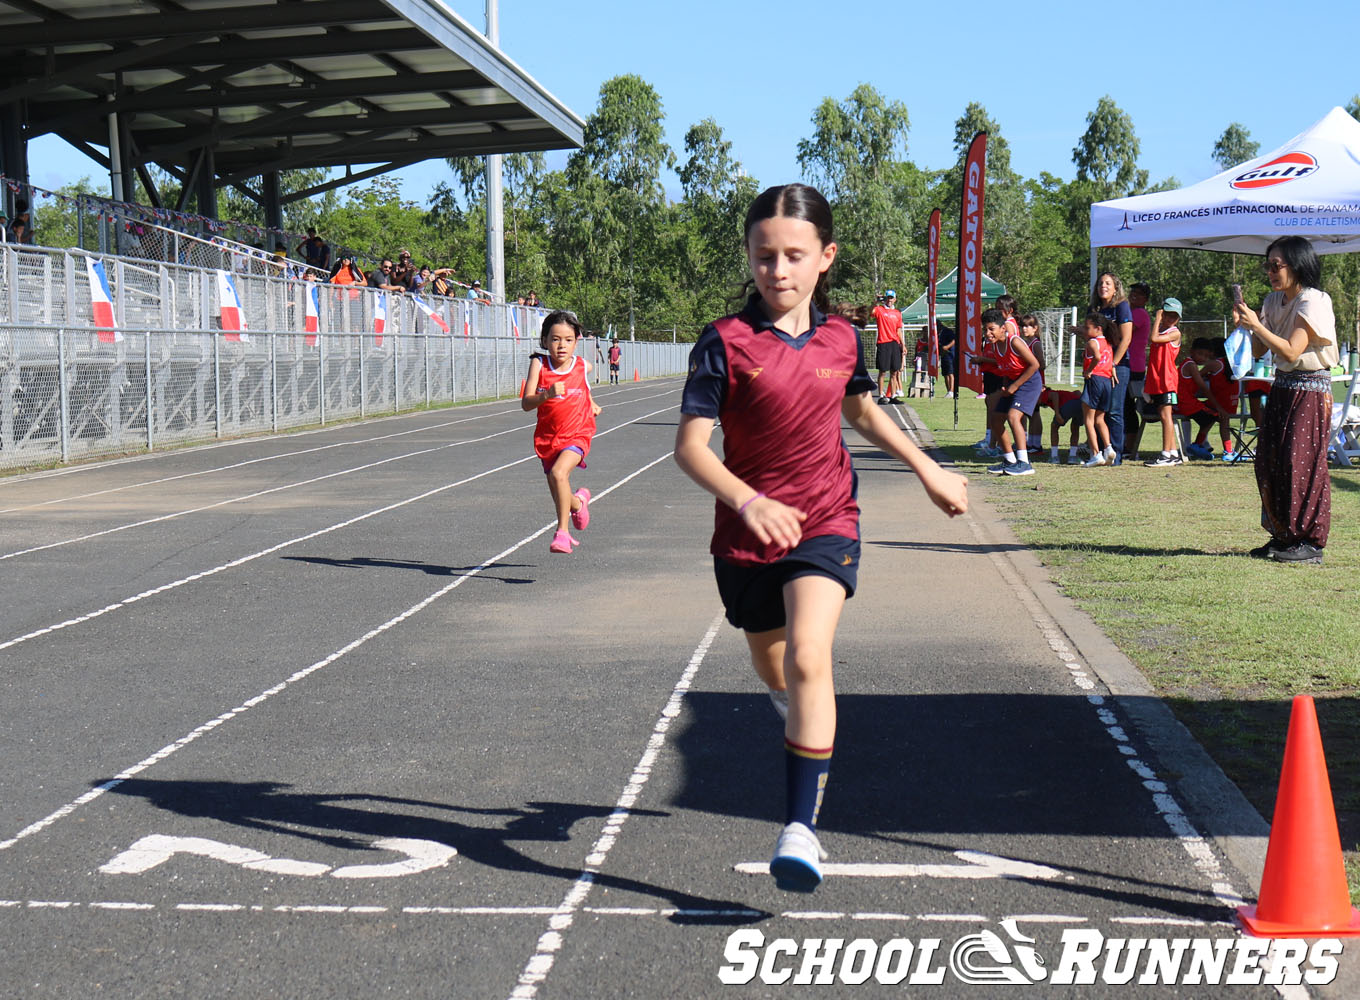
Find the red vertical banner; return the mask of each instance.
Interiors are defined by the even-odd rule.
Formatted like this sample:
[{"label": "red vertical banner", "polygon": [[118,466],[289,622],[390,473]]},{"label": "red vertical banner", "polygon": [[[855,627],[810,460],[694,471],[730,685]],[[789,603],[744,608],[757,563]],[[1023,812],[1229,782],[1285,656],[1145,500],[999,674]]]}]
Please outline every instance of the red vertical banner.
[{"label": "red vertical banner", "polygon": [[928,225],[927,269],[928,281],[926,290],[928,315],[928,373],[932,380],[939,375],[939,352],[936,309],[937,299],[936,283],[938,279],[938,263],[940,242],[941,212],[936,208],[931,214]]},{"label": "red vertical banner", "polygon": [[957,274],[956,315],[957,341],[959,345],[958,384],[978,392],[982,390],[981,370],[973,358],[981,348],[981,287],[987,132],[979,132],[971,142],[964,164],[959,233],[959,262]]}]

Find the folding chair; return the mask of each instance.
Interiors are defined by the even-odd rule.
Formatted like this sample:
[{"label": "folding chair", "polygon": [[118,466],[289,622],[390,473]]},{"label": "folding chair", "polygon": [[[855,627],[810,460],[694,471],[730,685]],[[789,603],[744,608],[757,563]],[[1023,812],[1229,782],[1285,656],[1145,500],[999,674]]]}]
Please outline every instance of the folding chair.
[{"label": "folding chair", "polygon": [[1245,461],[1255,459],[1254,448],[1259,435],[1259,427],[1252,419],[1249,394],[1246,389],[1247,378],[1237,380],[1238,410],[1229,418],[1228,425],[1233,437],[1235,461]]},{"label": "folding chair", "polygon": [[1360,388],[1357,383],[1360,382],[1360,368],[1351,375],[1346,393],[1339,404],[1334,404],[1332,424],[1332,443],[1330,451],[1339,464],[1350,467],[1353,459],[1360,460]]}]

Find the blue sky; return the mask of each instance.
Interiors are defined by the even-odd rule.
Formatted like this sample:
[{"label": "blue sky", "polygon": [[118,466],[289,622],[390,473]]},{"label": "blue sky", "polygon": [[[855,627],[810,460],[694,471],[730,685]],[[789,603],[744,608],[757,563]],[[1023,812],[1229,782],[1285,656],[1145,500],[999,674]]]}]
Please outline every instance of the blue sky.
[{"label": "blue sky", "polygon": [[[635,0],[500,0],[501,48],[584,119],[592,112],[603,80],[631,72],[652,83],[664,102],[668,141],[682,158],[684,133],[695,122],[711,116],[721,125],[737,157],[763,185],[797,180],[796,143],[810,132],[811,112],[824,97],[843,99],[863,81],[909,108],[908,157],[927,169],[951,164],[954,123],[970,101],[982,102],[1011,146],[1013,168],[1025,177],[1074,175],[1071,154],[1099,98],[1107,93],[1132,119],[1141,144],[1140,163],[1156,181],[1172,176],[1187,185],[1218,172],[1210,156],[1214,141],[1231,121],[1243,123],[1264,152],[1282,143],[1360,91],[1343,43],[1360,28],[1360,6],[1353,0],[1318,0],[1305,6],[1242,0],[1230,6],[1160,0],[1105,6],[1056,0],[1038,6],[981,0],[973,5],[978,27],[963,34],[951,18],[967,4],[890,0],[857,0],[833,5],[792,0],[778,4],[693,0],[681,5],[639,3]],[[58,140],[42,140],[29,149],[32,181],[51,188],[85,175],[101,178],[101,168]],[[402,171],[404,196],[423,202],[434,184],[451,176],[441,161]],[[479,29],[485,25],[483,4],[450,0],[452,7]],[[549,154],[549,166],[564,164],[566,154]],[[679,180],[670,176],[667,189],[678,196]],[[1292,74],[1279,68],[1299,59]]]}]

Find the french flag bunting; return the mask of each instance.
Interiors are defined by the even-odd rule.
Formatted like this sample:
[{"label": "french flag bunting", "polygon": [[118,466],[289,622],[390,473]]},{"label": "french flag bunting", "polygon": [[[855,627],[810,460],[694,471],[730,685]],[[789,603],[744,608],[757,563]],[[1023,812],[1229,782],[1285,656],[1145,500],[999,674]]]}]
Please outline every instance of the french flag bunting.
[{"label": "french flag bunting", "polygon": [[440,315],[417,295],[411,295],[412,300],[421,311],[436,325],[446,334],[450,332],[450,326]]},{"label": "french flag bunting", "polygon": [[218,269],[217,274],[221,327],[228,342],[249,342],[248,327],[243,308],[232,277],[227,271]]},{"label": "french flag bunting", "polygon": [[387,312],[387,295],[386,291],[377,293],[374,315],[374,342],[376,347],[382,345]]},{"label": "french flag bunting", "polygon": [[116,343],[124,340],[122,332],[116,328],[108,280],[103,262],[90,257],[86,257],[87,272],[90,288],[93,321],[99,341],[103,343]]},{"label": "french flag bunting", "polygon": [[513,306],[509,309],[512,332],[514,339],[520,339],[520,330],[517,306]]},{"label": "french flag bunting", "polygon": [[470,337],[471,331],[471,307],[465,299],[462,304],[463,331],[465,339]]},{"label": "french flag bunting", "polygon": [[305,303],[305,346],[313,346],[317,345],[317,334],[319,330],[319,288],[313,283],[306,286]]}]

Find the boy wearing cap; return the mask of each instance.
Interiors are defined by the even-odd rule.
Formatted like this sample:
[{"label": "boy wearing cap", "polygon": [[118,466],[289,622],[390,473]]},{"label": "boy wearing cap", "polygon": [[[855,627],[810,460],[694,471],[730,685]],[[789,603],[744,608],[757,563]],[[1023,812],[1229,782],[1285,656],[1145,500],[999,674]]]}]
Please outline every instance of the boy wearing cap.
[{"label": "boy wearing cap", "polygon": [[880,403],[894,402],[901,403],[905,398],[901,382],[901,371],[903,363],[904,345],[902,333],[903,321],[901,313],[895,307],[895,293],[891,288],[884,292],[884,303],[874,307],[873,314],[877,327],[877,350],[876,363],[879,375]]},{"label": "boy wearing cap", "polygon": [[1184,460],[1177,449],[1173,413],[1177,400],[1178,373],[1177,364],[1181,341],[1181,335],[1177,325],[1182,311],[1181,303],[1175,297],[1167,297],[1162,308],[1157,310],[1153,321],[1145,380],[1145,389],[1151,404],[1158,409],[1162,432],[1162,448],[1160,454],[1144,464],[1149,467],[1162,467],[1182,464]]}]

